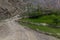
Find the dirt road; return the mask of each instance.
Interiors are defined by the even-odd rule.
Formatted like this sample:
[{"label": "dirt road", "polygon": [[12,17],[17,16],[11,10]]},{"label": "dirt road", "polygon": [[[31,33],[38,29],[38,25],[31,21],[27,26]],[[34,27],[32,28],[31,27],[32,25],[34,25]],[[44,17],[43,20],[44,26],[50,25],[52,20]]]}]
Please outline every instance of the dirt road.
[{"label": "dirt road", "polygon": [[5,20],[3,24],[4,25],[0,25],[0,40],[59,40],[57,38],[43,34],[39,33],[29,29],[24,28],[23,26],[14,21],[15,19],[10,20],[10,19],[6,20]]}]

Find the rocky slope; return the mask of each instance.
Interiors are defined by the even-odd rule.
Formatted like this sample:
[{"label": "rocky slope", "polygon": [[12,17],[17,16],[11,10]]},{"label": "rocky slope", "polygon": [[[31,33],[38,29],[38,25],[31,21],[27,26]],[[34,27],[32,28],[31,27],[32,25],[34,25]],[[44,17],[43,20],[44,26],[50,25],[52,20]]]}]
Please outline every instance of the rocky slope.
[{"label": "rocky slope", "polygon": [[[22,12],[26,9],[28,3],[28,6],[30,2],[31,3],[34,5],[35,8],[39,3],[40,7],[45,8],[50,8],[48,9],[52,8],[56,9],[60,9],[60,0],[0,0],[0,20],[3,19],[9,18],[9,17],[13,16]],[[21,14],[20,13],[20,15],[21,15]]]},{"label": "rocky slope", "polygon": [[23,10],[25,5],[23,1],[19,0],[21,1],[15,0],[0,0],[0,20],[3,19],[9,18],[16,15],[21,13]]}]

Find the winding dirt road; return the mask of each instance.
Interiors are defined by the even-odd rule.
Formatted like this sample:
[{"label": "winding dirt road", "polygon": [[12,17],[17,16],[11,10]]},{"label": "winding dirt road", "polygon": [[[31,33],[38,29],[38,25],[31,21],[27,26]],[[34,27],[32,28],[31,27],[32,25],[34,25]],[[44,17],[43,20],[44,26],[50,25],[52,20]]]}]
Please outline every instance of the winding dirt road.
[{"label": "winding dirt road", "polygon": [[[10,19],[8,19],[2,22],[0,22],[0,40],[59,40],[57,38],[43,34],[37,32],[30,29],[27,29],[25,28],[21,25],[14,21],[18,19],[16,16]],[[20,4],[22,3],[24,2],[19,2],[21,3],[17,2],[19,3],[13,3],[15,2],[9,3],[8,0],[0,0],[0,8],[1,6],[4,10],[5,8],[8,9],[9,12],[13,12],[15,10],[14,6],[15,8],[14,4],[13,6],[12,3],[15,4],[18,9],[19,7],[20,9]],[[17,12],[21,13],[21,10],[20,12],[21,9],[20,10],[14,13],[14,15],[16,13],[17,15]],[[16,4],[19,4],[18,7]],[[21,5],[23,7],[25,5]],[[12,1],[13,0],[11,0],[11,1]],[[0,11],[1,11],[1,10],[0,9]],[[4,12],[4,11],[3,10],[3,12]],[[13,13],[12,13],[12,14],[13,14]]]},{"label": "winding dirt road", "polygon": [[14,21],[15,20],[17,19],[11,19],[13,20],[8,19],[4,21],[2,27],[0,24],[0,29],[1,27],[0,32],[0,40],[59,40],[57,38],[43,34],[37,32],[29,29],[24,28],[23,26]]}]

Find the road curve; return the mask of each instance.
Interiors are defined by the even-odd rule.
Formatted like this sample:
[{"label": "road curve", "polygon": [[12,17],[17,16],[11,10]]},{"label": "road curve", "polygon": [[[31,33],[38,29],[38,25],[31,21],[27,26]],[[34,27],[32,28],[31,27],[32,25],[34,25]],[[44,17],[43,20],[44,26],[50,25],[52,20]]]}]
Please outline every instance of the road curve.
[{"label": "road curve", "polygon": [[29,29],[24,28],[24,27],[13,20],[7,20],[3,23],[4,27],[3,25],[2,28],[0,26],[1,29],[0,30],[4,30],[2,31],[0,31],[1,33],[0,32],[1,37],[0,35],[0,40],[59,40],[57,38],[43,34],[37,32]]}]

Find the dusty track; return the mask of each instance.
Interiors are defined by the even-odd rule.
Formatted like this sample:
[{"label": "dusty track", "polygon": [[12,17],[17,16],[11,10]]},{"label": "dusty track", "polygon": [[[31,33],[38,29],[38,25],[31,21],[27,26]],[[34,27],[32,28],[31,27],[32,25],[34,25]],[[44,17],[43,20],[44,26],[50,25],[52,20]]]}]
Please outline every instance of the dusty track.
[{"label": "dusty track", "polygon": [[5,20],[4,23],[3,21],[1,26],[0,24],[0,40],[59,40],[57,38],[43,34],[39,33],[29,29],[24,28],[24,27],[16,22],[14,21],[18,18],[17,17],[13,17],[15,18]]}]

